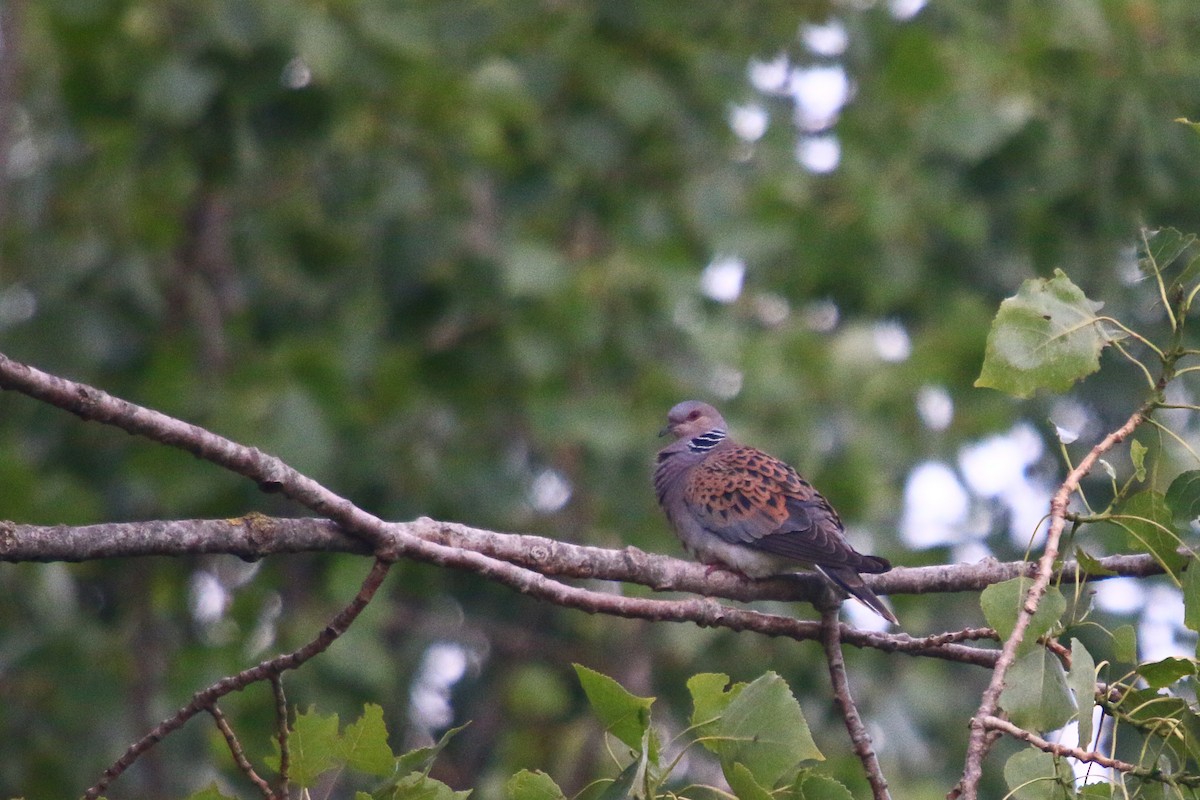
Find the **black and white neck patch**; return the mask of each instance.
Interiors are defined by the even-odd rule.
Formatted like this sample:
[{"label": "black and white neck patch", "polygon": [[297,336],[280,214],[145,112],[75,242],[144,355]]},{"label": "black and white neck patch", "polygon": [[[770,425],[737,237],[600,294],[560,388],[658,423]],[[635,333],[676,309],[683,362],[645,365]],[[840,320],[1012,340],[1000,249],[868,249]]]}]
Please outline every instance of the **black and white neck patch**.
[{"label": "black and white neck patch", "polygon": [[715,428],[691,439],[688,444],[689,450],[694,453],[702,453],[711,450],[726,438],[727,434],[725,430],[719,428]]}]

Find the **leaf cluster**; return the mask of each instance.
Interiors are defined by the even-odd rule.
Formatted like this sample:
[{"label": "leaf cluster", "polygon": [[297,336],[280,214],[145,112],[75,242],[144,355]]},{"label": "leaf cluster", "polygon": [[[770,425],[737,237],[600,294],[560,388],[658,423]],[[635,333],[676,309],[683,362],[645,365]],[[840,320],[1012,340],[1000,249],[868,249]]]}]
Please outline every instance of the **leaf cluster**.
[{"label": "leaf cluster", "polygon": [[[1073,604],[1053,585],[1036,603],[998,701],[1010,722],[1038,736],[1073,725],[1079,743],[1078,756],[1091,747],[1110,753],[1105,784],[1077,787],[1076,774],[1063,758],[1071,752],[1040,744],[1011,756],[1003,772],[1010,789],[1019,798],[1108,797],[1120,792],[1139,794],[1142,784],[1164,786],[1176,796],[1194,796],[1200,781],[1200,708],[1195,704],[1198,661],[1194,654],[1139,661],[1135,631],[1128,625],[1109,630],[1093,619],[1086,597],[1076,593]],[[1091,300],[1060,270],[1053,278],[1025,281],[1017,295],[1003,302],[993,324],[978,384],[1024,397],[1040,390],[1061,392],[1100,368],[1100,353],[1109,346],[1138,368],[1146,380],[1147,396],[1142,413],[1163,439],[1179,445],[1200,463],[1184,435],[1155,418],[1156,411],[1176,407],[1166,400],[1168,387],[1200,368],[1193,363],[1200,354],[1186,328],[1200,285],[1200,257],[1195,252],[1195,237],[1170,229],[1142,233],[1139,267],[1145,283],[1152,287],[1164,322],[1160,344],[1120,321],[1100,314],[1101,304]],[[1185,470],[1171,477],[1165,493],[1153,487],[1168,477],[1165,446],[1150,447],[1135,439],[1129,448],[1129,475],[1123,482],[1107,460],[1108,491],[1103,502],[1094,502],[1095,492],[1076,491],[1082,511],[1064,513],[1073,523],[1069,533],[1082,571],[1103,578],[1094,556],[1109,546],[1152,555],[1182,592],[1184,625],[1193,633],[1200,632],[1200,570],[1194,566],[1193,525],[1200,514],[1200,469]],[[1029,599],[1031,579],[1021,578],[988,587],[980,596],[983,613],[1002,639],[1008,639]],[[1065,633],[1089,630],[1107,637],[1109,658],[1098,660],[1079,637],[1071,636],[1068,648],[1057,642]],[[1095,776],[1103,770],[1094,764],[1084,772]],[[1061,449],[1069,467],[1068,438]]]},{"label": "leaf cluster", "polygon": [[[576,664],[578,679],[604,732],[624,748],[611,754],[616,777],[595,782],[576,795],[577,800],[648,800],[701,791],[718,798],[726,793],[721,787],[703,786],[669,789],[672,770],[692,747],[701,746],[718,759],[724,776],[737,797],[755,800],[850,800],[851,794],[842,784],[806,765],[825,759],[814,742],[801,708],[782,678],[770,672],[749,683],[732,683],[725,674],[698,674],[687,682],[694,704],[689,727],[665,746],[650,714],[654,699],[635,696],[610,677]],[[360,718],[341,728],[337,714],[323,715],[313,709],[297,714],[288,731],[288,782],[306,793],[319,785],[330,792],[337,780],[376,779],[376,787],[355,793],[356,800],[466,800],[472,791],[456,791],[429,774],[438,755],[462,728],[450,729],[433,745],[398,754],[391,749],[381,707],[367,703]],[[506,782],[506,800],[566,800],[566,795],[547,773],[523,769]],[[214,784],[190,796],[189,800],[229,800]],[[278,774],[283,764],[278,741],[273,754],[264,763]]]}]

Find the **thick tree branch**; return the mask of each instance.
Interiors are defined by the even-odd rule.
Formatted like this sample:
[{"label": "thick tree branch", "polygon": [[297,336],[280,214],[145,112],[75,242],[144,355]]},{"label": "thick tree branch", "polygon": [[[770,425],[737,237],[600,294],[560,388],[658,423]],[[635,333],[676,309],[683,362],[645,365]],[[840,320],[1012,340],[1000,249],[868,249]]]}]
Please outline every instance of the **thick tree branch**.
[{"label": "thick tree branch", "polygon": [[[545,577],[551,575],[637,581],[657,590],[675,590],[747,600],[773,598],[815,600],[824,585],[812,574],[752,583],[722,572],[710,574],[699,566],[643,553],[633,548],[617,551],[578,546],[539,537],[510,536],[422,518],[412,523],[389,524],[365,512],[278,460],[189,424],[111,396],[93,388],[44,373],[0,354],[0,387],[19,391],[70,411],[185,450],[252,479],[268,490],[279,491],[329,519],[365,544],[351,543],[326,523],[272,520],[252,514],[234,523],[148,523],[137,527],[89,526],[87,530],[0,525],[0,559],[46,558],[57,545],[65,558],[100,557],[137,552],[163,553],[176,542],[208,552],[211,547],[253,558],[279,547],[283,552],[297,546],[365,551],[367,544],[384,558],[409,557],[434,564],[472,571],[527,594],[576,608],[653,619],[673,619],[804,638],[817,638],[817,628],[787,631],[767,615],[744,616],[748,613],[726,608],[717,613],[694,604],[686,611],[677,603],[618,597],[568,586]],[[1029,565],[982,562],[977,565],[900,570],[865,578],[877,592],[972,590],[1028,571]],[[932,651],[893,638],[886,645],[904,652]],[[953,651],[937,646],[938,655]],[[847,643],[865,646],[845,636]]]},{"label": "thick tree branch", "polygon": [[[408,525],[387,523],[360,509],[279,460],[198,427],[111,396],[97,389],[44,373],[0,354],[0,388],[22,392],[88,419],[99,421],[168,445],[181,448],[215,464],[252,479],[267,491],[278,491],[331,520],[366,543],[384,560],[407,557],[441,566],[470,571],[522,593],[566,607],[617,616],[662,621],[690,622],[705,627],[721,627],[812,641],[820,637],[820,624],[730,607],[697,598],[670,601],[627,597],[566,585],[537,571],[463,547],[438,543],[439,535],[479,539],[479,531],[424,519]],[[841,638],[849,644],[986,666],[994,664],[994,651],[951,643],[933,644],[901,634],[874,634],[845,626]],[[250,517],[239,533],[247,542],[262,541],[259,517]],[[545,546],[530,546],[512,557],[540,560],[543,550],[562,546],[551,540],[543,540]],[[711,574],[704,583],[721,586],[721,581],[738,579]],[[14,526],[0,530],[0,540],[12,540]],[[503,539],[487,535],[483,539],[495,546]],[[620,557],[625,559],[641,551],[625,550]],[[148,540],[135,534],[134,538],[144,546]],[[260,680],[272,673],[268,670],[253,679]],[[600,577],[593,568],[587,577]],[[587,556],[600,549],[587,548]]]},{"label": "thick tree branch", "polygon": [[192,555],[229,554],[251,561],[274,555],[308,552],[337,552],[370,555],[372,550],[367,543],[346,533],[333,522],[316,518],[275,518],[253,513],[242,517],[225,519],[161,520],[108,523],[80,526],[51,525],[47,526],[24,525],[0,520],[0,562],[21,562],[86,561],[100,559],[151,556],[179,557]]},{"label": "thick tree branch", "polygon": [[[631,548],[616,550],[577,545],[541,537],[498,533],[422,518],[410,523],[386,524],[474,558],[475,562],[449,564],[488,575],[482,564],[499,570],[494,579],[529,595],[593,613],[725,627],[803,640],[820,638],[819,624],[691,600],[668,601],[632,598],[564,585],[545,576],[619,581],[642,584],[657,591],[686,593],[737,600],[809,601],[825,587],[815,575],[797,575],[753,582],[722,570],[709,573],[702,565]],[[319,551],[365,553],[368,547],[328,520],[272,518],[254,514],[235,519],[103,524],[83,527],[17,525],[0,521],[0,561],[87,560],[92,558],[227,553],[251,560],[274,554]],[[970,590],[1031,572],[1034,564],[985,560],[977,564],[900,568],[881,576],[865,576],[878,590],[895,594]],[[992,668],[999,651],[957,644],[993,634],[975,629],[916,638],[904,633],[874,633],[845,627],[841,639],[854,646],[940,658]],[[1103,567],[1117,575],[1140,576],[1160,574],[1163,568],[1150,556],[1124,555],[1099,559]],[[1082,578],[1074,561],[1068,561],[1055,574],[1065,584]]]},{"label": "thick tree branch", "polygon": [[[126,522],[79,526],[39,526],[0,521],[0,562],[51,561],[83,561],[106,558],[227,554],[253,561],[270,555],[318,552],[371,553],[367,543],[346,534],[332,521],[315,518],[279,518],[253,514],[231,519]],[[468,550],[530,569],[548,576],[633,582],[661,591],[685,592],[742,601],[773,600],[814,602],[825,588],[822,580],[812,573],[761,580],[747,580],[727,571],[709,571],[702,565],[629,547],[616,550],[570,543],[538,536],[493,532],[455,523],[421,518],[408,523],[387,523],[388,529],[449,547]],[[898,567],[886,574],[862,576],[880,594],[930,594],[979,590],[995,583],[1034,573],[1036,565],[1027,561],[1005,562],[988,559],[975,563],[906,568]],[[1163,573],[1162,565],[1150,554],[1107,556],[1098,561],[1112,576],[1145,577]],[[1055,569],[1052,580],[1066,584],[1103,579],[1109,575],[1085,575],[1073,559]]]}]

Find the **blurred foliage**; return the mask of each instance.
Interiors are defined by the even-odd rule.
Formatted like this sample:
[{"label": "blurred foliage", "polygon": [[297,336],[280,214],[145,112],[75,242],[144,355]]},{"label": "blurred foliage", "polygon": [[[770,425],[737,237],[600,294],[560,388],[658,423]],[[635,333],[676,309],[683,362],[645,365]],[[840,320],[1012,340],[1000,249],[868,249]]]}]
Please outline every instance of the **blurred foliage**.
[{"label": "blurred foliage", "polygon": [[[905,566],[947,560],[948,547],[907,552],[895,534],[908,470],[1027,417],[1044,433],[1053,398],[1019,405],[975,387],[992,312],[1025,279],[1063,270],[1114,317],[1145,320],[1149,305],[1128,298],[1140,224],[1200,230],[1200,140],[1174,117],[1200,117],[1200,6],[1190,1],[947,3],[554,3],[59,0],[6,4],[0,14],[0,342],[4,352],[265,449],[385,518],[431,516],[603,545],[680,552],[654,508],[648,469],[665,409],[691,395],[720,401],[740,437],[796,462],[838,506],[860,545]],[[545,769],[571,794],[598,773],[602,748],[568,664],[580,661],[661,702],[659,724],[686,726],[685,676],[717,670],[747,681],[772,668],[794,686],[832,773],[858,796],[866,787],[829,703],[819,650],[809,645],[560,612],[461,574],[405,564],[342,642],[287,681],[291,702],[354,718],[368,701],[382,705],[397,751],[425,744],[452,723],[474,721],[438,758],[437,778],[491,800],[519,768]],[[367,565],[355,559],[297,557],[251,566],[219,560],[0,566],[0,795],[64,796],[88,785],[122,748],[207,682],[308,637],[352,595]],[[42,524],[303,511],[194,459],[5,394],[0,397],[0,517]],[[852,678],[898,796],[941,796],[961,765],[964,726],[986,676],[978,669],[864,652],[851,657]],[[196,720],[120,780],[110,797],[180,795],[234,776],[219,736]],[[842,68],[849,101],[828,130],[802,131],[787,69]],[[1123,419],[1144,390],[1135,369],[1108,355],[1104,374],[1077,387],[1095,434]],[[896,610],[913,634],[981,623],[976,603],[899,598]],[[267,747],[273,699],[257,688],[228,702],[249,746]],[[742,290],[725,303],[700,291],[705,266],[733,256],[746,264]],[[841,161],[826,175],[803,168],[797,149],[835,134]],[[914,401],[928,387],[946,392],[954,412],[944,429],[926,425]],[[756,105],[768,116],[761,139],[738,138],[729,125],[733,109]],[[844,51],[814,47],[810,33],[835,21],[847,35]],[[999,521],[988,543],[1001,558],[1019,554]],[[750,79],[782,64],[782,83]],[[1048,456],[1033,469],[1057,475],[1061,467]]]},{"label": "blurred foliage", "polygon": [[[609,775],[594,782],[582,793],[589,798],[671,798],[675,794],[659,790],[691,749],[705,748],[720,758],[722,775],[741,797],[805,800],[812,797],[850,798],[842,784],[815,772],[810,764],[825,758],[812,740],[804,715],[789,687],[777,674],[767,673],[751,683],[730,683],[728,675],[708,673],[693,676],[687,683],[693,706],[690,727],[675,741],[662,743],[650,717],[655,698],[636,697],[611,678],[580,665],[574,665],[592,711],[603,724],[609,756]],[[323,715],[313,710],[296,714],[288,732],[289,782],[305,793],[318,788],[326,793],[349,790],[346,784],[371,778],[371,793],[361,790],[354,796],[392,800],[465,800],[471,791],[456,791],[430,776],[436,758],[461,728],[449,729],[436,744],[397,755],[391,749],[381,707],[367,703],[360,718],[340,731],[338,715]],[[507,800],[566,800],[563,791],[547,773],[522,770],[504,783]],[[277,745],[277,753],[267,761],[275,786],[282,769],[282,748]],[[714,797],[729,796],[721,787],[693,786],[691,791]],[[210,786],[191,798],[214,796],[218,790]]]}]

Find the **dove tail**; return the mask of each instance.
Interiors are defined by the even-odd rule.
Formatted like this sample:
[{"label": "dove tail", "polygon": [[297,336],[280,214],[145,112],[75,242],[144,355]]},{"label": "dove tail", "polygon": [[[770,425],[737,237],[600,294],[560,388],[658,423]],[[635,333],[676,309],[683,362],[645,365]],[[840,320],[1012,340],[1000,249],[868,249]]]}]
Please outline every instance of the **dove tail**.
[{"label": "dove tail", "polygon": [[887,559],[877,556],[868,556],[864,555],[860,564],[856,565],[856,572],[862,573],[879,574],[892,570],[892,565]]},{"label": "dove tail", "polygon": [[894,614],[872,590],[866,586],[859,574],[852,569],[845,567],[839,567],[815,565],[818,571],[846,592],[860,601],[870,608],[883,618],[893,624],[900,624]]}]

